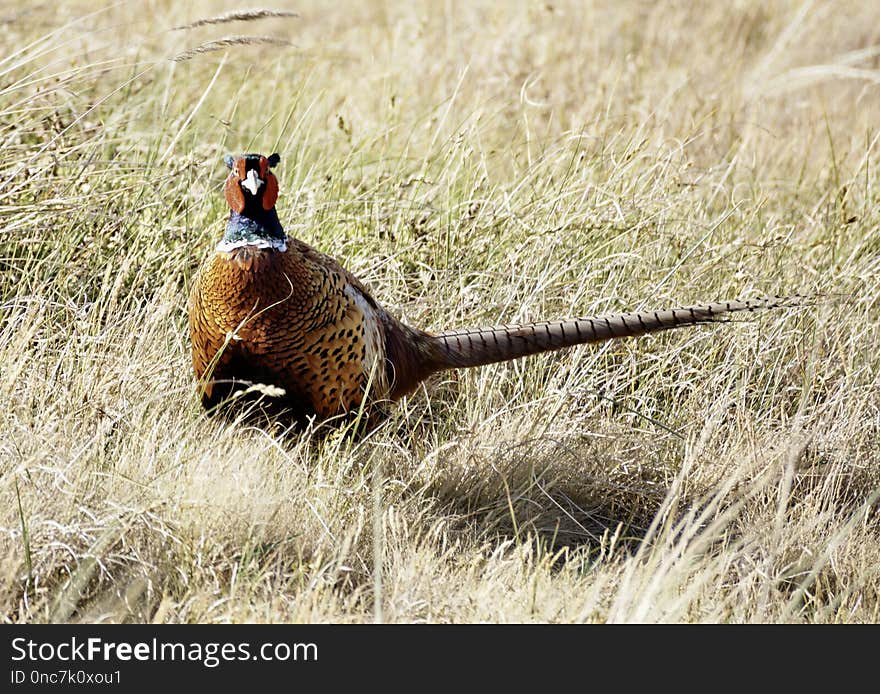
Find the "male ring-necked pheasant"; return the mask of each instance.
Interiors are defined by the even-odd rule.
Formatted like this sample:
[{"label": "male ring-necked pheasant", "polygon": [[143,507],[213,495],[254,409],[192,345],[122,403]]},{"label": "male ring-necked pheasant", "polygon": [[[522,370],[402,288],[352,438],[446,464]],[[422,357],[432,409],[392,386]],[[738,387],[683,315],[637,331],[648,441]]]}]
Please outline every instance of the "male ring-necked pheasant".
[{"label": "male ring-necked pheasant", "polygon": [[188,305],[193,363],[204,406],[210,409],[253,384],[267,384],[281,406],[299,420],[315,415],[321,420],[358,411],[367,391],[372,418],[383,410],[375,405],[409,394],[421,381],[441,370],[484,365],[566,347],[715,321],[722,314],[792,305],[798,297],[708,303],[680,308],[433,334],[406,326],[382,308],[360,281],[331,258],[285,233],[275,210],[279,184],[271,169],[279,163],[279,155],[246,154],[224,159],[231,171],[223,189],[231,210],[224,237],[204,263],[194,281]]}]

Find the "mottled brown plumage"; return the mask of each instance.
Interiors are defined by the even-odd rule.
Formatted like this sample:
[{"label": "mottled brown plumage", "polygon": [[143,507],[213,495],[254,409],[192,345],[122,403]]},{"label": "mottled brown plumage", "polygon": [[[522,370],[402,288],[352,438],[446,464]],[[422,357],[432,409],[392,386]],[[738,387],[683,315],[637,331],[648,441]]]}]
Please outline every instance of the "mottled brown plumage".
[{"label": "mottled brown plumage", "polygon": [[227,158],[230,173],[224,189],[231,211],[225,237],[202,266],[192,286],[189,309],[193,364],[205,407],[211,408],[256,384],[268,385],[274,402],[299,420],[316,414],[320,420],[358,411],[364,403],[373,421],[384,413],[382,404],[409,393],[430,374],[446,369],[478,366],[585,343],[716,321],[719,315],[796,304],[799,297],[720,302],[662,311],[644,311],[610,316],[444,333],[435,336],[406,326],[385,311],[358,280],[328,256],[283,233],[274,208],[278,187],[270,168],[278,163],[278,156],[243,155],[237,159]]}]

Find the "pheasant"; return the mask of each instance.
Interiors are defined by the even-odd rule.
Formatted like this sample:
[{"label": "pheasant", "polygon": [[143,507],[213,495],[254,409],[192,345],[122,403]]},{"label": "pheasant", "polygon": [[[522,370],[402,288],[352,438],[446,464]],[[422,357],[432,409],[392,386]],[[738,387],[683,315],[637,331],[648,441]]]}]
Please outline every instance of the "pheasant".
[{"label": "pheasant", "polygon": [[275,208],[280,186],[271,169],[279,164],[279,155],[245,154],[224,159],[230,171],[223,190],[230,209],[225,235],[201,267],[194,280],[188,306],[193,365],[204,407],[212,410],[240,392],[257,389],[300,422],[315,416],[319,421],[364,410],[373,421],[386,415],[384,404],[412,392],[421,381],[442,370],[485,365],[572,346],[716,321],[725,314],[794,305],[800,297],[724,301],[656,311],[645,311],[433,334],[408,326],[389,314],[371,295],[363,284],[333,259],[284,232]]}]

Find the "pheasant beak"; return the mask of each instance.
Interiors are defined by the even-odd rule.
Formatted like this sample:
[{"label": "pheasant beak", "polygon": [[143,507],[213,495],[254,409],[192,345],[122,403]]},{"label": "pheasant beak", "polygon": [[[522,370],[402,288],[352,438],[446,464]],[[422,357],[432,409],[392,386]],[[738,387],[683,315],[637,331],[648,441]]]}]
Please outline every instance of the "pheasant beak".
[{"label": "pheasant beak", "polygon": [[264,184],[264,180],[258,177],[257,172],[253,169],[248,171],[245,179],[241,181],[241,186],[247,190],[255,197],[259,189]]}]

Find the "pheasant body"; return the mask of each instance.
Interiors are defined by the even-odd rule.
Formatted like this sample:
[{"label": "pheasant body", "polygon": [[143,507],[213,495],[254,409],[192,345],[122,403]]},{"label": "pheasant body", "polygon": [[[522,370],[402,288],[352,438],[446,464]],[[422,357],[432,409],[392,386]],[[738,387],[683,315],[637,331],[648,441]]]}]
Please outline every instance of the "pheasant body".
[{"label": "pheasant body", "polygon": [[406,395],[431,374],[446,369],[478,366],[571,346],[715,321],[724,314],[793,305],[797,297],[711,303],[670,310],[637,312],[601,317],[432,334],[407,326],[386,312],[371,296],[367,289],[335,260],[283,232],[274,207],[278,184],[269,168],[278,162],[277,156],[244,155],[238,159],[226,158],[231,171],[225,187],[227,201],[232,209],[225,237],[199,270],[190,295],[189,314],[193,364],[205,407],[212,408],[253,384],[273,385],[277,403],[299,420],[315,414],[320,420],[350,413],[368,404],[373,418],[383,411],[380,403]]},{"label": "pheasant body", "polygon": [[219,250],[208,260],[198,277],[189,302],[194,368],[201,379],[211,367],[210,379],[204,386],[204,404],[213,407],[235,391],[254,383],[269,384],[285,390],[283,400],[299,416],[318,415],[325,418],[359,407],[370,373],[374,371],[376,393],[386,392],[383,311],[370,298],[357,281],[326,256],[293,239],[285,250],[245,246],[228,251]]}]

